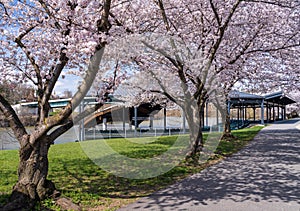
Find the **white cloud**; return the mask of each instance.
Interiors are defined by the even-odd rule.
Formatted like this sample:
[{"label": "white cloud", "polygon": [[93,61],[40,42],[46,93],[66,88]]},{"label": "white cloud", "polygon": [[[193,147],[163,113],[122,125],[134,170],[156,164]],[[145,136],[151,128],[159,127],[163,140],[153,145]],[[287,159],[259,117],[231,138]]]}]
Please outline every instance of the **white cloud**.
[{"label": "white cloud", "polygon": [[77,88],[81,79],[80,77],[73,75],[66,75],[64,79],[60,79],[59,82],[58,80],[54,89],[55,94],[58,95],[62,95],[64,91],[68,90],[72,92],[74,94],[77,90]]}]

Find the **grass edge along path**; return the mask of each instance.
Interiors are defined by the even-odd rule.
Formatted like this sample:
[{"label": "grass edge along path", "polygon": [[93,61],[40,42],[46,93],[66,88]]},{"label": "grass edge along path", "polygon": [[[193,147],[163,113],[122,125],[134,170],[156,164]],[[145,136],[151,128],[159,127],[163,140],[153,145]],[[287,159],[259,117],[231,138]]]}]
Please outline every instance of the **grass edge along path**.
[{"label": "grass edge along path", "polygon": [[[83,151],[79,143],[71,143],[54,145],[50,148],[49,157],[49,179],[53,180],[57,188],[61,191],[62,196],[70,198],[73,202],[80,205],[83,210],[114,210],[120,207],[133,202],[139,198],[150,194],[156,191],[166,187],[188,176],[199,172],[207,167],[216,163],[238,151],[248,144],[264,126],[254,126],[254,127],[233,131],[233,135],[238,138],[230,141],[221,141],[216,150],[214,156],[209,159],[206,163],[195,166],[183,162],[165,174],[153,178],[141,180],[121,178],[104,171],[90,160]],[[6,151],[0,151],[0,207],[4,204],[8,197],[12,187],[17,179],[16,171],[18,163],[18,154],[17,150],[8,150]],[[171,145],[177,137],[160,137],[158,141],[145,145],[126,144],[125,153],[134,155],[133,157],[155,156],[155,153],[162,153]],[[60,210],[52,199],[47,199],[37,205],[36,210]],[[119,144],[125,140],[119,139],[112,139],[107,141],[116,148],[124,152],[124,144]],[[143,148],[147,145],[147,149]]]}]

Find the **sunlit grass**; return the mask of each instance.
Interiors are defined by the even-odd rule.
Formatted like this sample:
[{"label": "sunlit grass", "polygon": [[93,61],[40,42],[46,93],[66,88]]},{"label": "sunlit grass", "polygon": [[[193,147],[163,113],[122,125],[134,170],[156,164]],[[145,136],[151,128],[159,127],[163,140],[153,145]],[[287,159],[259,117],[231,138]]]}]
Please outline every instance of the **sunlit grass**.
[{"label": "sunlit grass", "polygon": [[216,148],[216,153],[220,155],[227,156],[232,154],[238,151],[244,147],[247,143],[253,139],[256,135],[263,127],[264,126],[257,126],[253,127],[240,130],[236,130],[231,133],[237,138],[236,140],[228,141],[221,141],[217,149]]},{"label": "sunlit grass", "polygon": [[[73,202],[78,204],[84,208],[94,208],[98,210],[113,210],[125,204],[132,202],[138,198],[149,194],[191,174],[195,173],[206,167],[209,163],[202,164],[197,166],[189,165],[183,162],[165,174],[153,178],[145,179],[128,179],[115,176],[103,170],[89,159],[82,149],[80,143],[67,143],[51,146],[49,154],[49,178],[53,181],[64,196],[71,198]],[[174,143],[177,139],[177,135],[168,137],[161,137],[152,141],[147,138],[135,139],[117,139],[105,140],[110,147],[121,154],[133,158],[150,158],[161,154],[168,150]],[[0,204],[6,200],[17,178],[18,152],[14,150],[0,151]],[[229,142],[225,141],[221,141],[216,151],[217,154],[211,162],[223,156],[228,156],[237,151],[247,144],[257,133],[263,127],[255,127],[236,131],[232,133],[239,139]],[[43,205],[54,210],[58,210],[51,199],[43,201]],[[189,136],[184,136],[180,138],[188,140]],[[104,140],[89,142],[96,144]]]}]

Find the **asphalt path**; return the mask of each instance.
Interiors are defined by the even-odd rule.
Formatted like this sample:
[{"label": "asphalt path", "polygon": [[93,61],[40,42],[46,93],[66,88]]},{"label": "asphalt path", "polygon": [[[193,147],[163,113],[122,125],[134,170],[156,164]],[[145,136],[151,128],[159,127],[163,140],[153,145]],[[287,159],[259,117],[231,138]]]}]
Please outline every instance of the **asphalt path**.
[{"label": "asphalt path", "polygon": [[208,168],[165,189],[143,198],[132,204],[120,209],[120,211],[129,210],[185,210],[234,211],[280,211],[284,210],[289,211],[300,211],[300,119],[294,119],[273,124],[261,130],[255,138],[249,145],[239,152],[215,165]]}]

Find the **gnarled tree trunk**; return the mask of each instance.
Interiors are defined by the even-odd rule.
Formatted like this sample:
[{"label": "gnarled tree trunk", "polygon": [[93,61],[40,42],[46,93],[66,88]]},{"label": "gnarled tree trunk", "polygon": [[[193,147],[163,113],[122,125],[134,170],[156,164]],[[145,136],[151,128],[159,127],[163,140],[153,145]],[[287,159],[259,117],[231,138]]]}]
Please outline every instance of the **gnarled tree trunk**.
[{"label": "gnarled tree trunk", "polygon": [[34,206],[37,201],[42,200],[49,196],[53,194],[55,187],[51,181],[47,180],[48,170],[48,153],[51,142],[47,136],[43,136],[40,140],[35,142],[33,146],[28,143],[20,148],[19,155],[20,160],[18,170],[18,181],[14,187],[10,200],[11,202],[4,207],[4,210],[31,210]]}]

